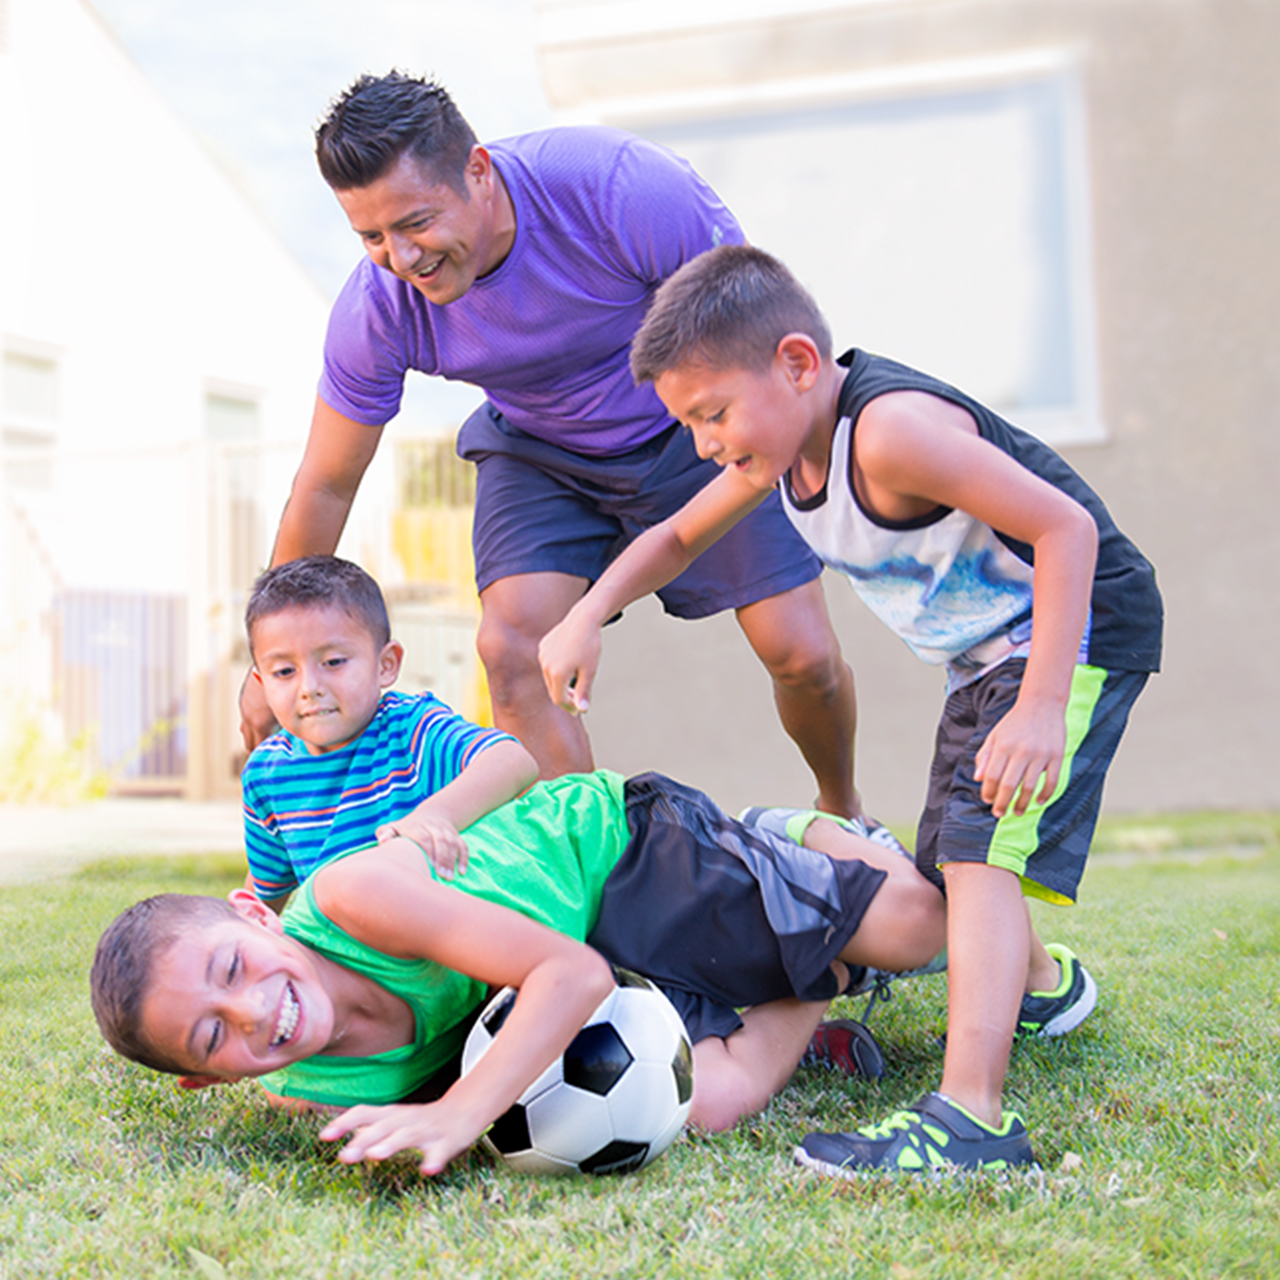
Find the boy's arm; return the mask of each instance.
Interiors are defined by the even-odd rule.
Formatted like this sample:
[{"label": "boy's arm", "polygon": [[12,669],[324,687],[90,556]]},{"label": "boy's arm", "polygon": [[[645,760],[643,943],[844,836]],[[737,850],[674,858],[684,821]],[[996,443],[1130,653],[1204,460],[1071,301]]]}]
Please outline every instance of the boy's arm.
[{"label": "boy's arm", "polygon": [[379,843],[403,836],[416,844],[445,879],[466,871],[467,859],[466,844],[460,832],[484,815],[518,796],[536,780],[539,768],[533,757],[517,740],[501,740],[485,748],[467,764],[457,778],[424,800],[409,813],[376,829]]},{"label": "boy's arm", "polygon": [[856,439],[856,477],[861,497],[883,516],[898,520],[922,513],[919,504],[940,504],[964,510],[999,531],[1033,547],[1035,559],[1032,639],[1025,673],[1015,706],[992,730],[975,757],[984,800],[1000,818],[1010,809],[1023,815],[1033,798],[1046,802],[1056,787],[1065,751],[1065,710],[1090,604],[1097,549],[1097,526],[1092,516],[1071,497],[1039,477],[978,435],[972,419],[965,409],[925,393],[900,392],[875,399],[860,415]]},{"label": "boy's arm", "polygon": [[599,661],[601,627],[624,607],[667,584],[769,495],[732,472],[723,471],[669,518],[645,531],[624,549],[560,623],[543,637],[539,647],[539,660],[551,700],[569,712],[579,713],[588,711],[591,687]]},{"label": "boy's arm", "polygon": [[609,966],[597,952],[512,910],[479,900],[433,881],[418,849],[407,841],[393,841],[322,868],[314,882],[317,904],[339,927],[387,955],[431,960],[495,986],[513,985],[521,993],[492,1046],[478,1064],[434,1103],[355,1107],[322,1129],[321,1137],[330,1141],[354,1134],[339,1156],[346,1162],[384,1158],[415,1147],[423,1156],[421,1171],[433,1175],[473,1143],[561,1053],[614,984]]}]

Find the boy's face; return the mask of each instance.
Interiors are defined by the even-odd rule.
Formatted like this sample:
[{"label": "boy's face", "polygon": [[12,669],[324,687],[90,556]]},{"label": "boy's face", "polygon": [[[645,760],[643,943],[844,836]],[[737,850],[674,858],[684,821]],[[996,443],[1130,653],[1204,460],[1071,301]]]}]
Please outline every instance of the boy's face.
[{"label": "boy's face", "polygon": [[762,490],[773,488],[799,455],[812,427],[811,409],[803,393],[808,385],[797,379],[795,367],[779,353],[765,370],[736,367],[720,369],[692,361],[659,375],[653,386],[671,415],[691,429],[699,456],[740,474],[752,486]]},{"label": "boy's face", "polygon": [[362,733],[372,719],[383,690],[390,687],[398,676],[404,649],[394,640],[380,647],[363,622],[337,606],[297,607],[259,618],[253,629],[254,672],[262,684],[268,705],[280,726],[301,739],[313,755],[334,751],[350,743]]},{"label": "boy's face", "polygon": [[188,930],[156,959],[141,1010],[140,1031],[149,1044],[202,1083],[259,1076],[324,1051],[334,1032],[334,1008],[309,950],[284,935],[276,913],[241,889],[231,896],[239,917],[208,923]]}]

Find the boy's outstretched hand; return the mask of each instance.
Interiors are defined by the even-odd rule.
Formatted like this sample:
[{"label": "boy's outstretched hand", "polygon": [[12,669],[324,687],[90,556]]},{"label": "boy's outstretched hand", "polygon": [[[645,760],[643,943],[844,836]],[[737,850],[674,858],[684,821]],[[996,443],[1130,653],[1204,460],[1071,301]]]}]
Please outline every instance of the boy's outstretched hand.
[{"label": "boy's outstretched hand", "polygon": [[[1066,732],[1064,710],[1058,703],[1020,699],[991,731],[975,756],[975,777],[982,783],[981,796],[998,819],[1004,817],[1012,804],[1015,816],[1023,816],[1032,801],[1047,803],[1056,789],[1064,758]],[[1043,784],[1037,793],[1036,784],[1043,776]]]},{"label": "boy's outstretched hand", "polygon": [[479,1138],[483,1130],[463,1115],[460,1108],[437,1102],[427,1104],[361,1105],[348,1110],[325,1126],[318,1136],[325,1141],[336,1141],[354,1134],[339,1153],[339,1160],[351,1164],[364,1160],[383,1160],[405,1150],[417,1150],[423,1155],[418,1171],[425,1175],[439,1174],[452,1159],[466,1150]]},{"label": "boy's outstretched hand", "polygon": [[465,874],[468,862],[467,845],[455,826],[445,818],[431,814],[414,811],[394,821],[377,827],[374,834],[380,845],[399,837],[410,840],[419,847],[443,880],[452,880],[455,874]]},{"label": "boy's outstretched hand", "polygon": [[585,713],[589,708],[589,697],[601,654],[600,628],[592,623],[576,619],[572,610],[562,621],[542,638],[539,647],[539,661],[550,698],[556,705],[573,714]]}]

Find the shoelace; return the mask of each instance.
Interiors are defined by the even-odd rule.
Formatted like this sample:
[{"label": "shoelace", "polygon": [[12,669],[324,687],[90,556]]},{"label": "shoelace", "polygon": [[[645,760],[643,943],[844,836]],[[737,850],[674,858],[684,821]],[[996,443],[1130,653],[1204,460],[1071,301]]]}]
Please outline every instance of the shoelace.
[{"label": "shoelace", "polygon": [[909,1131],[921,1123],[921,1116],[915,1111],[904,1110],[895,1113],[882,1122],[858,1128],[856,1132],[863,1136],[876,1140],[892,1138],[895,1132],[900,1130]]},{"label": "shoelace", "polygon": [[892,976],[881,971],[873,971],[872,985],[867,994],[867,1000],[862,1012],[862,1016],[857,1020],[866,1025],[877,1003],[888,1003],[892,997]]}]

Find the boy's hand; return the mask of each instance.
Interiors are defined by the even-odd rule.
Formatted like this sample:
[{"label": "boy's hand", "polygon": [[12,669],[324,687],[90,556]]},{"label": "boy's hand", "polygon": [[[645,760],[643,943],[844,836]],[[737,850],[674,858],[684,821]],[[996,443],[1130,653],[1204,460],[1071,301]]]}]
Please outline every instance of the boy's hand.
[{"label": "boy's hand", "polygon": [[380,844],[398,837],[409,839],[421,849],[442,879],[451,880],[455,874],[465,874],[468,863],[467,847],[463,838],[453,824],[446,819],[430,814],[415,811],[391,823],[383,824],[376,829],[375,836]]},{"label": "boy's hand", "polygon": [[[994,726],[975,756],[975,777],[982,783],[981,796],[998,819],[1004,817],[1012,803],[1015,816],[1023,816],[1034,798],[1039,803],[1046,803],[1056,789],[1065,753],[1065,718],[1063,708],[1055,703],[1029,701],[1020,697],[1010,711]],[[1036,793],[1036,784],[1043,774],[1043,784]]]},{"label": "boy's hand", "polygon": [[598,667],[601,650],[600,628],[591,623],[577,620],[572,612],[544,636],[539,645],[539,660],[550,698],[556,705],[573,714],[587,713],[592,684]]},{"label": "boy's hand", "polygon": [[455,1108],[439,1102],[427,1104],[363,1105],[350,1109],[324,1127],[318,1136],[324,1141],[333,1141],[355,1134],[339,1153],[338,1159],[349,1164],[364,1160],[379,1161],[405,1150],[416,1149],[423,1155],[418,1171],[425,1175],[438,1175],[453,1158],[466,1150],[480,1137],[483,1127],[477,1127]]}]

